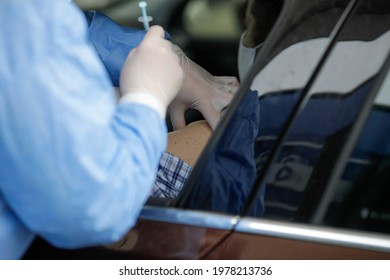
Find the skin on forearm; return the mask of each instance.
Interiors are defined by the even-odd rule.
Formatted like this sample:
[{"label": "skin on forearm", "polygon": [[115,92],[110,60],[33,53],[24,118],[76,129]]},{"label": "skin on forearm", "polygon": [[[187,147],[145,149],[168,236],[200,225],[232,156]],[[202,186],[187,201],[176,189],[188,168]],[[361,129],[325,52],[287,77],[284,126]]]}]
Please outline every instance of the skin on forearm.
[{"label": "skin on forearm", "polygon": [[171,132],[168,135],[168,143],[167,152],[172,154],[180,158],[189,165],[193,167],[204,148],[211,135],[212,131],[210,127],[207,122],[202,120],[191,123],[182,129]]}]

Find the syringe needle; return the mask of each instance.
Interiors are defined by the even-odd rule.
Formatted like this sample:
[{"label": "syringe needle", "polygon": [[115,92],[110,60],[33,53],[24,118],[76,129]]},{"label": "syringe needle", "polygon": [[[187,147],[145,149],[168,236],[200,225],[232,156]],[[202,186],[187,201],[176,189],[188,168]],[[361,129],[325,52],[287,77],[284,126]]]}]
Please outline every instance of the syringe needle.
[{"label": "syringe needle", "polygon": [[141,10],[142,16],[142,20],[144,27],[144,28],[147,32],[149,29],[149,19],[147,15],[146,6],[147,8],[147,3],[144,1],[140,1],[139,4],[139,6]]}]

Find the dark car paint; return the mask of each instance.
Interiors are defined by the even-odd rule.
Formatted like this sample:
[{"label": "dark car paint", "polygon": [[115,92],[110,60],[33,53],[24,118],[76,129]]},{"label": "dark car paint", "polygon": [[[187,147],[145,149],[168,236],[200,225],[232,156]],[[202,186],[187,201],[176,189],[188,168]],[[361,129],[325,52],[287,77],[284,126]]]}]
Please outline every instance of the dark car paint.
[{"label": "dark car paint", "polygon": [[241,259],[246,260],[250,259],[265,260],[283,260],[287,259],[292,260],[369,260],[390,259],[390,254],[376,251],[365,250],[340,246],[332,245],[296,240],[274,237],[249,234],[234,233],[227,238],[221,245],[204,257],[204,259],[214,260],[227,259]]}]

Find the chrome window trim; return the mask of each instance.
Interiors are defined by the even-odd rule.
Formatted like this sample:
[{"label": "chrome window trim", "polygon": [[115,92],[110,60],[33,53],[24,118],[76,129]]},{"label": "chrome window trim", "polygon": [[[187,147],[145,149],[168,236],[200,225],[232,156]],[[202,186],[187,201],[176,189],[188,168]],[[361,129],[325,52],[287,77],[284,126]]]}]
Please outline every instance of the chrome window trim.
[{"label": "chrome window trim", "polygon": [[348,229],[337,229],[319,226],[301,224],[289,222],[284,222],[264,220],[251,218],[242,218],[236,225],[235,231],[239,233],[244,233],[269,236],[274,237],[327,244],[361,249],[378,251],[390,253],[390,235],[374,233]]},{"label": "chrome window trim", "polygon": [[221,230],[232,230],[238,221],[238,217],[215,213],[202,211],[187,210],[175,208],[158,207],[150,206],[145,206],[142,210],[140,214],[139,219],[144,220],[169,223],[183,225],[214,229]]},{"label": "chrome window trim", "polygon": [[169,223],[180,225],[190,226],[229,231],[233,230],[238,233],[260,235],[272,237],[310,242],[367,250],[382,251],[380,252],[390,253],[390,236],[383,234],[367,232],[349,229],[338,229],[326,227],[286,222],[274,221],[251,218],[240,218],[237,216],[231,216],[202,211],[185,210],[181,209],[149,206],[145,206],[141,212],[139,218],[141,220]]}]

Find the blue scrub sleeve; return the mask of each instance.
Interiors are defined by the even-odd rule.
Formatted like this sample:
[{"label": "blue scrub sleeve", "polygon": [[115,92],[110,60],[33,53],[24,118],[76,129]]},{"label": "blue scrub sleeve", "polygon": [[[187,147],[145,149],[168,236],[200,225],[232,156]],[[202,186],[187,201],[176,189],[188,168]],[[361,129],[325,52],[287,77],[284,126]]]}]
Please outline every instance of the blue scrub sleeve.
[{"label": "blue scrub sleeve", "polygon": [[[89,26],[88,29],[89,37],[106,68],[108,72],[113,85],[113,86],[118,87],[119,83],[120,72],[129,52],[138,46],[144,37],[146,31],[128,27],[121,26],[105,15],[95,11],[86,11],[84,14],[87,20]],[[171,40],[171,36],[165,31],[165,37],[167,40]]]},{"label": "blue scrub sleeve", "polygon": [[19,259],[28,246],[30,245],[35,236],[34,234],[23,225],[5,203],[0,195],[0,256],[0,260],[4,260]]},{"label": "blue scrub sleeve", "polygon": [[3,223],[7,225],[22,223],[28,230],[39,235],[58,247],[74,248],[108,243],[118,240],[133,226],[155,180],[157,166],[162,153],[166,147],[167,133],[164,119],[150,107],[133,103],[116,104],[109,77],[97,54],[89,42],[85,18],[79,9],[65,1],[39,0],[24,1],[20,0],[6,0],[0,2],[0,59],[0,156],[1,160],[0,177],[0,196],[16,218],[14,220],[0,215],[0,249],[13,238],[15,234],[1,234]]}]

